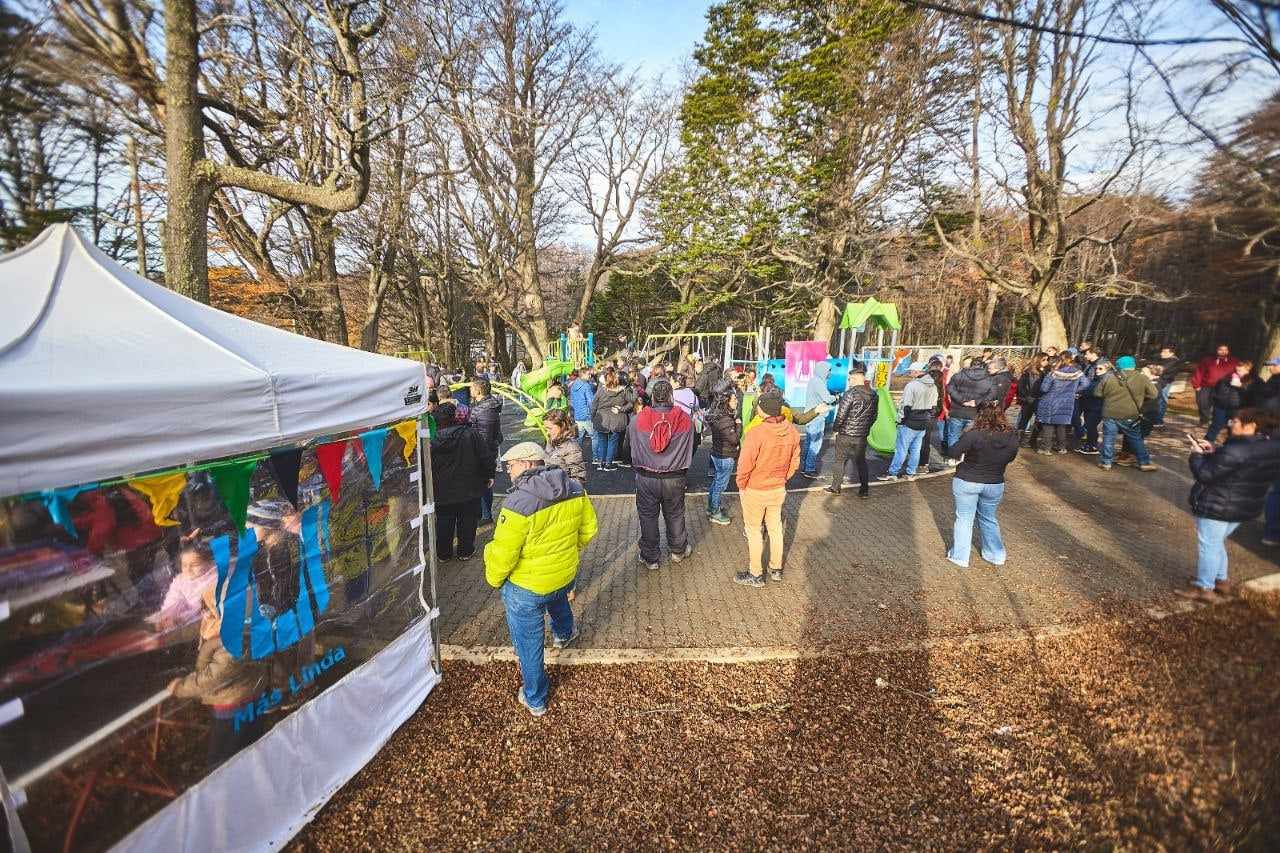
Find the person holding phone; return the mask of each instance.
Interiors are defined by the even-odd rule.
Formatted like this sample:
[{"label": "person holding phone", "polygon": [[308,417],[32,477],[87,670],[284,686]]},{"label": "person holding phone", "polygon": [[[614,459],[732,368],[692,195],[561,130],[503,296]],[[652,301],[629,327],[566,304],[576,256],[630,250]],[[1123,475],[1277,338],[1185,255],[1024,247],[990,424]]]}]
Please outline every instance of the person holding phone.
[{"label": "person holding phone", "polygon": [[1217,595],[1231,595],[1233,587],[1228,578],[1228,556],[1225,541],[1243,522],[1255,518],[1262,512],[1266,496],[1272,484],[1280,479],[1280,440],[1273,439],[1280,422],[1275,414],[1245,407],[1227,421],[1229,436],[1220,448],[1202,438],[1186,435],[1191,445],[1190,468],[1195,480],[1189,495],[1189,503],[1196,522],[1198,545],[1197,573],[1189,588],[1178,592],[1182,597],[1195,601],[1214,601]]}]

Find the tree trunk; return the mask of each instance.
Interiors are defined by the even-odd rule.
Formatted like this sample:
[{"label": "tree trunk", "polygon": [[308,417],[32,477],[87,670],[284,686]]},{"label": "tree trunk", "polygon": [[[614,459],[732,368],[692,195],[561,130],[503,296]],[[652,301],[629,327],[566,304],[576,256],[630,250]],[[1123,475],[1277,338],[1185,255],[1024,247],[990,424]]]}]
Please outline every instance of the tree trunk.
[{"label": "tree trunk", "polygon": [[836,328],[837,318],[837,310],[835,300],[829,296],[822,296],[818,306],[814,325],[813,340],[826,342],[829,344]]},{"label": "tree trunk", "polygon": [[199,71],[197,14],[195,0],[168,0],[165,4],[165,93],[164,116],[167,192],[167,215],[164,226],[165,282],[168,287],[185,296],[206,304],[209,300],[207,265],[207,217],[213,185],[206,168],[203,124],[197,94]]},{"label": "tree trunk", "polygon": [[975,300],[974,325],[971,342],[976,345],[980,345],[984,343],[990,332],[998,300],[999,287],[992,283],[987,283],[985,295],[981,295]]},{"label": "tree trunk", "polygon": [[129,163],[131,180],[130,185],[131,205],[136,234],[137,270],[142,277],[147,277],[148,260],[147,255],[147,246],[142,201],[140,177],[140,167],[135,137],[130,135],[127,140],[127,158]]},{"label": "tree trunk", "polygon": [[1046,292],[1042,296],[1040,301],[1036,308],[1039,325],[1039,345],[1042,349],[1048,346],[1054,346],[1062,350],[1067,348],[1069,344],[1064,321],[1055,296],[1052,292]]}]

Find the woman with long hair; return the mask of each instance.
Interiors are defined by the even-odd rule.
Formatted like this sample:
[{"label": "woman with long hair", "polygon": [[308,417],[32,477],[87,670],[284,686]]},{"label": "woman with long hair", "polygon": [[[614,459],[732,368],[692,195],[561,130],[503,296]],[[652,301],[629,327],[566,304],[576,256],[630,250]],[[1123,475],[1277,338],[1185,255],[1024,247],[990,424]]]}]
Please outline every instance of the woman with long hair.
[{"label": "woman with long hair", "polygon": [[1029,441],[1031,424],[1040,394],[1040,381],[1048,367],[1049,357],[1046,353],[1040,352],[1027,362],[1016,383],[1016,398],[1020,408],[1016,429],[1023,443]]},{"label": "woman with long hair", "polygon": [[996,566],[1003,565],[1007,555],[995,514],[1005,492],[1005,469],[1019,451],[1018,435],[1007,423],[999,401],[980,405],[972,426],[952,446],[953,457],[964,457],[955,470],[952,487],[956,507],[952,546],[946,558],[955,564],[967,569],[971,552],[975,515],[977,519],[980,539],[980,553],[985,561]]},{"label": "woman with long hair", "polygon": [[621,437],[627,430],[629,415],[635,407],[635,397],[631,388],[621,384],[616,370],[609,366],[604,373],[604,385],[597,393],[592,405],[592,419],[595,432],[593,446],[596,468],[600,471],[612,471]]}]

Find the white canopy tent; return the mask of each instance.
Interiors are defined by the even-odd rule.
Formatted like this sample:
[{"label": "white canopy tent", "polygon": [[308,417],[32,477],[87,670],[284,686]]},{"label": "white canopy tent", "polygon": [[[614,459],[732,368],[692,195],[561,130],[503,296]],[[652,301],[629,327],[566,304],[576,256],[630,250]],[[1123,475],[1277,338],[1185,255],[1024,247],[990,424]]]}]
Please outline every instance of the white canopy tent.
[{"label": "white canopy tent", "polygon": [[[119,266],[65,224],[48,228],[29,246],[0,258],[0,496],[16,495],[259,451],[417,417],[425,410],[424,365],[313,340],[243,319],[184,298]],[[422,617],[378,652],[142,824],[116,846],[120,850],[210,850],[275,848],[291,837],[341,785],[359,770],[425,698],[440,677],[432,659],[434,609]],[[430,484],[422,476],[424,442],[420,441],[416,521],[431,510]],[[403,572],[421,577],[429,567],[421,537],[431,521],[417,522],[419,565]],[[13,832],[16,798],[0,771],[0,790]]]},{"label": "white canopy tent", "polygon": [[292,443],[419,415],[424,407],[422,364],[373,354],[299,336],[219,311],[183,297],[116,264],[66,224],[49,227],[27,247],[0,258],[0,496],[66,486]]}]

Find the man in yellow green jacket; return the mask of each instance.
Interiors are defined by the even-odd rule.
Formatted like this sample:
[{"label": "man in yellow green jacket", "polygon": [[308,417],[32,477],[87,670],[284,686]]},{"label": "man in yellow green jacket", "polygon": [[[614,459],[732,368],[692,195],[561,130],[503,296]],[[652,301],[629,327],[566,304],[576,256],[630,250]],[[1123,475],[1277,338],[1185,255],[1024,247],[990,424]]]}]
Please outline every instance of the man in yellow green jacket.
[{"label": "man in yellow green jacket", "polygon": [[545,714],[548,686],[544,663],[544,619],[550,615],[553,645],[561,649],[573,642],[578,635],[568,597],[576,576],[581,553],[598,532],[596,514],[583,488],[558,467],[546,467],[544,448],[533,442],[521,442],[501,457],[513,484],[496,519],[494,537],[484,550],[486,581],[502,593],[511,640],[519,662],[523,683],[517,698],[535,717]]}]

